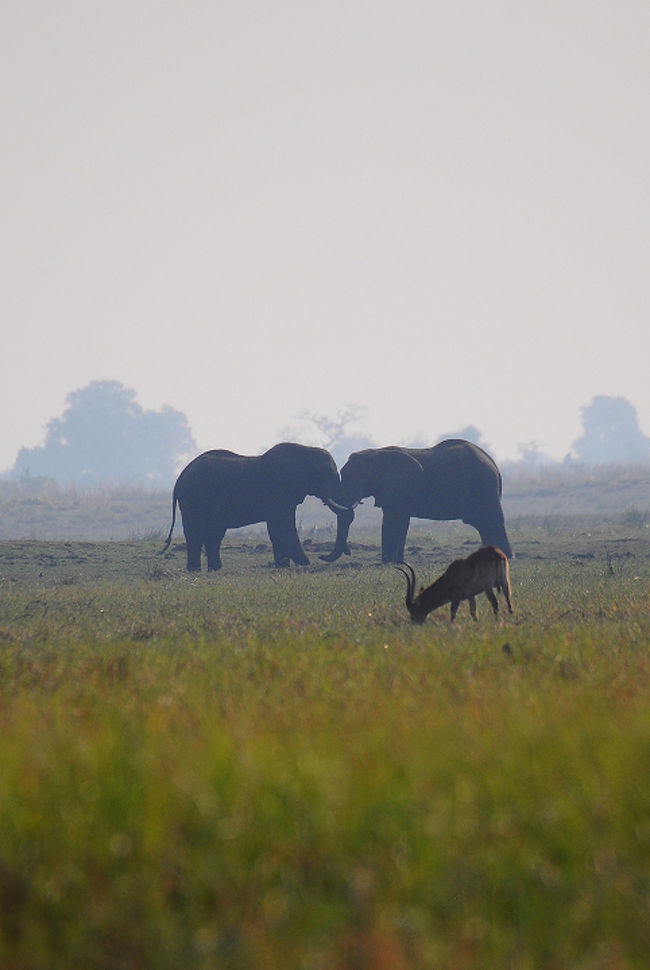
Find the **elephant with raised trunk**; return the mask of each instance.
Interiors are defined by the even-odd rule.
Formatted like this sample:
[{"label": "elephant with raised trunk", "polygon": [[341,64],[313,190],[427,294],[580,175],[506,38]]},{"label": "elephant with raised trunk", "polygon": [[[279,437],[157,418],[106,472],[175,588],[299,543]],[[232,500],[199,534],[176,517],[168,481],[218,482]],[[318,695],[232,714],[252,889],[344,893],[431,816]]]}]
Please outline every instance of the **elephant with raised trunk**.
[{"label": "elephant with raised trunk", "polygon": [[[412,448],[392,446],[352,453],[341,470],[341,491],[337,499],[342,506],[353,507],[366,497],[374,496],[375,505],[383,509],[381,538],[382,560],[388,563],[398,563],[404,560],[404,548],[411,517],[439,520],[460,519],[478,530],[483,545],[497,545],[510,559],[512,551],[506,532],[501,502],[502,482],[500,471],[492,458],[477,445],[463,439],[447,439],[430,448]],[[348,533],[352,519],[349,515],[339,517],[335,549],[328,555],[320,558],[334,562],[344,552],[348,553]]]},{"label": "elephant with raised trunk", "polygon": [[325,504],[346,520],[352,521],[354,513],[337,505],[336,499],[340,490],[340,479],[334,459],[325,449],[281,442],[260,456],[242,456],[226,450],[214,450],[203,453],[190,462],[180,474],[174,486],[172,498],[172,524],[163,552],[169,547],[175,522],[176,503],[180,508],[187,549],[187,570],[200,572],[202,547],[206,550],[208,571],[221,569],[220,547],[226,530],[260,522],[266,522],[276,566],[289,566],[291,561],[302,566],[309,563],[298,537],[295,520],[295,508],[310,494],[322,499]]}]

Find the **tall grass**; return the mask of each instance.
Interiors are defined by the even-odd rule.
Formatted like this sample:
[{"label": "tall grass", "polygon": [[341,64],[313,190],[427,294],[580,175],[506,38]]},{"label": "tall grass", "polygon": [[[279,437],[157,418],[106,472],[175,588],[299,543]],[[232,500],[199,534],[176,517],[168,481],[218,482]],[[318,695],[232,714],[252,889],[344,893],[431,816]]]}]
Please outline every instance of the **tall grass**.
[{"label": "tall grass", "polygon": [[[392,569],[362,564],[280,572],[262,567],[263,554],[232,552],[232,569],[217,576],[186,577],[173,561],[147,572],[134,544],[124,547],[123,575],[106,562],[106,578],[85,579],[81,570],[62,582],[48,575],[5,581],[0,606],[0,966],[11,968],[336,968],[488,968],[598,970],[646,967],[650,953],[650,852],[649,561],[642,554],[611,570],[601,555],[580,565],[563,557],[524,555],[511,564],[516,615],[494,622],[487,602],[480,602],[477,625],[462,608],[453,627],[442,611],[421,628],[407,622],[402,578]],[[417,566],[423,577],[431,568],[424,552]]]}]

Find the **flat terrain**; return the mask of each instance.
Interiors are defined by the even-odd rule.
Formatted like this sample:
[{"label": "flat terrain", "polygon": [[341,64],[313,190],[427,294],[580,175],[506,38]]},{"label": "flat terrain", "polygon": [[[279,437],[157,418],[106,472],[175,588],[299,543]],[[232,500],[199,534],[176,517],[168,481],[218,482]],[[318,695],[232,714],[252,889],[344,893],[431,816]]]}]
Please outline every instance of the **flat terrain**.
[{"label": "flat terrain", "polygon": [[[357,528],[350,557],[330,566],[317,558],[331,548],[331,536],[315,528],[305,539],[311,567],[276,570],[263,531],[231,535],[224,544],[222,572],[188,576],[181,543],[161,557],[159,538],[114,542],[6,540],[0,546],[0,964],[10,970],[230,968],[302,970],[507,968],[511,970],[641,970],[650,962],[650,537],[643,514],[599,526],[591,517],[542,516],[510,521],[514,615],[496,619],[482,596],[474,624],[464,603],[453,626],[444,607],[420,627],[406,619],[403,576],[379,562],[378,532]],[[426,584],[454,558],[476,549],[475,533],[457,524],[413,525],[406,555]]]},{"label": "flat terrain", "polygon": [[[0,539],[113,540],[160,538],[166,535],[171,519],[171,490],[155,491],[134,487],[85,490],[60,486],[48,479],[20,482],[0,478]],[[650,466],[604,466],[592,468],[562,466],[516,467],[504,468],[503,506],[508,526],[532,516],[552,521],[580,516],[585,522],[588,516],[598,528],[630,519],[650,523]],[[304,536],[315,530],[333,540],[336,527],[335,517],[315,498],[309,496],[297,510],[297,523]],[[379,532],[380,513],[369,499],[358,507],[350,536],[371,528]],[[267,538],[262,528],[252,530]],[[176,535],[181,536],[180,521]]]}]

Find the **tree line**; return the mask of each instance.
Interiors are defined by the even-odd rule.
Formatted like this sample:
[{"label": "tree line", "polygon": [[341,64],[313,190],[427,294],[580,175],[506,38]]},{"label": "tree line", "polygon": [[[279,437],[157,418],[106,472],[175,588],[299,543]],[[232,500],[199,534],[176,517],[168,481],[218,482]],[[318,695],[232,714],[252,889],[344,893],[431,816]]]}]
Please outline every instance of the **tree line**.
[{"label": "tree line", "polygon": [[[184,463],[196,454],[197,449],[186,415],[166,405],[157,411],[143,409],[136,400],[136,392],[117,381],[94,381],[68,395],[63,413],[49,422],[44,443],[32,448],[22,448],[7,477],[34,491],[46,480],[91,488],[99,485],[136,484],[154,488],[168,488]],[[625,398],[599,395],[581,409],[582,435],[574,442],[565,462],[588,465],[650,462],[650,439],[642,434],[635,407]],[[284,429],[279,437],[322,445],[330,451],[340,466],[351,452],[376,445],[369,437],[354,429],[365,411],[359,405],[348,405],[333,415],[322,415],[307,410],[297,416],[292,427]],[[439,437],[462,437],[486,448],[481,431],[472,425]],[[522,464],[549,463],[532,443],[521,448]],[[436,443],[412,441],[411,445]]]}]

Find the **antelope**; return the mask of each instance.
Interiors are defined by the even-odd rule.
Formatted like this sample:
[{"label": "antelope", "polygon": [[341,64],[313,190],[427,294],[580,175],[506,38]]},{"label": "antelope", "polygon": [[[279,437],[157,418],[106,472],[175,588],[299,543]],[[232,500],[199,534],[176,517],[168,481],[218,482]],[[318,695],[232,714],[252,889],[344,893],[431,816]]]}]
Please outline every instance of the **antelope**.
[{"label": "antelope", "polygon": [[439,578],[425,589],[421,587],[417,597],[415,591],[416,580],[413,568],[405,562],[396,567],[405,575],[407,582],[406,605],[413,621],[422,623],[430,612],[447,603],[451,604],[451,622],[455,619],[460,602],[465,599],[469,600],[471,617],[476,621],[476,595],[485,593],[493,609],[495,617],[498,617],[498,602],[493,589],[504,594],[509,610],[512,614],[511,595],[508,560],[505,554],[495,546],[484,546],[465,559],[456,559]]}]

